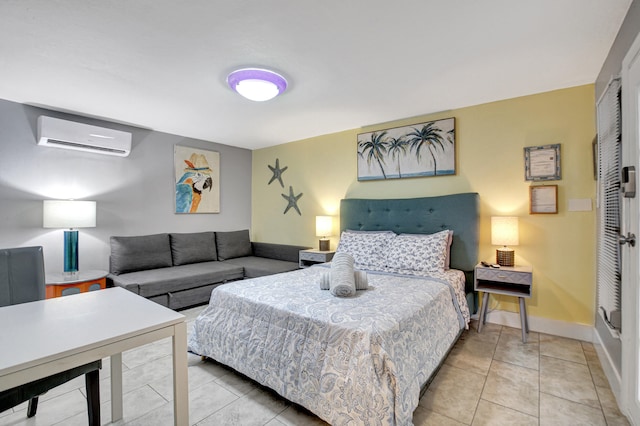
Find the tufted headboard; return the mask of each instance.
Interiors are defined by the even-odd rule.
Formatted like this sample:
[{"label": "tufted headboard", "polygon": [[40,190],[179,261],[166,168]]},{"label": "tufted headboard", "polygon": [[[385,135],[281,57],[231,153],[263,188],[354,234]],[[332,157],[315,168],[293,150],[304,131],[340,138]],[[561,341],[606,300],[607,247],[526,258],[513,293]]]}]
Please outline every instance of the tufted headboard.
[{"label": "tufted headboard", "polygon": [[477,193],[463,193],[450,195],[430,197],[403,199],[341,199],[340,218],[341,231],[348,229],[366,231],[391,230],[397,233],[433,233],[446,229],[454,230],[454,235],[451,250],[451,267],[468,273],[473,270],[478,260],[479,222],[479,197]]}]

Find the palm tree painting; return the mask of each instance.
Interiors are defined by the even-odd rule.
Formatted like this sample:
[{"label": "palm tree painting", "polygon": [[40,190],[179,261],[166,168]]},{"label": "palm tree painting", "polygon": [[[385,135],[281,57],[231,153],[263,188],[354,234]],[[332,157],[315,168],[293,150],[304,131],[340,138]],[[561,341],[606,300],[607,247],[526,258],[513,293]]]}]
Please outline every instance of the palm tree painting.
[{"label": "palm tree painting", "polygon": [[369,180],[392,179],[448,175],[455,175],[455,118],[450,118],[361,134],[358,135],[358,180],[362,181]]},{"label": "palm tree painting", "polygon": [[219,152],[174,145],[175,196],[175,213],[220,213],[219,190]]}]

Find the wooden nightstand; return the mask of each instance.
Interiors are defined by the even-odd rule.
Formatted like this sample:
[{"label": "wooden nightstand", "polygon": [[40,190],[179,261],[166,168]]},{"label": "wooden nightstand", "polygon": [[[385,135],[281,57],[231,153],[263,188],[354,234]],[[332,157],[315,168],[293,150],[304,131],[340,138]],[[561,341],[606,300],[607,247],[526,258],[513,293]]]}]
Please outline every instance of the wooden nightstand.
[{"label": "wooden nightstand", "polygon": [[76,277],[70,278],[61,273],[49,274],[46,275],[46,298],[51,298],[70,295],[85,292],[98,290],[106,288],[106,278],[108,272],[100,270],[89,270],[85,271],[79,271]]},{"label": "wooden nightstand", "polygon": [[306,268],[315,264],[323,263],[331,261],[336,251],[322,251],[315,249],[308,249],[306,250],[301,250],[299,253],[299,268]]},{"label": "wooden nightstand", "polygon": [[525,298],[530,298],[532,293],[532,268],[529,266],[520,266],[495,268],[487,267],[478,264],[475,268],[474,290],[483,292],[483,298],[478,327],[478,332],[480,333],[483,325],[486,321],[486,317],[488,306],[489,293],[518,297],[519,301],[522,332],[522,340],[526,344],[526,335],[529,331],[528,319],[526,309]]}]

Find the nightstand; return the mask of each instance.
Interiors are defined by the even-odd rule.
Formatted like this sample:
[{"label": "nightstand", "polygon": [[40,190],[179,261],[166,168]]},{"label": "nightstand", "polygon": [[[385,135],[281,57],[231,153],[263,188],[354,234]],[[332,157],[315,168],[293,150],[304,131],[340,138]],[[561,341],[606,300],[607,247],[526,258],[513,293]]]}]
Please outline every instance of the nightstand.
[{"label": "nightstand", "polygon": [[76,277],[70,278],[61,273],[49,274],[46,275],[46,299],[70,295],[85,292],[98,290],[106,288],[106,277],[109,272],[98,270],[89,270],[85,271],[79,271]]},{"label": "nightstand", "polygon": [[528,319],[526,309],[525,298],[530,298],[532,293],[532,268],[529,266],[520,266],[495,268],[487,267],[477,264],[475,270],[474,291],[483,291],[483,298],[478,327],[478,333],[480,333],[483,325],[486,321],[489,293],[518,297],[519,301],[521,325],[522,329],[522,341],[526,344],[526,335],[529,331]]},{"label": "nightstand", "polygon": [[336,251],[322,251],[315,249],[308,249],[306,250],[300,250],[299,255],[299,268],[306,268],[315,264],[323,263],[331,261]]}]

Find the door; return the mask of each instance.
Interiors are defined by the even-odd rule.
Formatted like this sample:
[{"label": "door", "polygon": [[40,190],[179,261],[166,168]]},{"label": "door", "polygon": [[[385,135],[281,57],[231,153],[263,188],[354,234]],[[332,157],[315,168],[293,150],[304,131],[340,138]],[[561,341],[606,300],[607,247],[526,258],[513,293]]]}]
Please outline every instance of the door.
[{"label": "door", "polygon": [[[633,424],[640,425],[640,292],[638,287],[640,279],[640,252],[637,246],[631,243],[631,236],[639,235],[640,221],[640,204],[638,195],[632,196],[629,192],[622,202],[621,233],[622,257],[622,393],[623,407]],[[622,167],[633,167],[639,171],[640,133],[639,105],[640,101],[640,36],[638,36],[622,62]],[[628,174],[627,180],[637,186],[636,175]],[[625,190],[623,178],[623,197]],[[628,185],[627,190],[633,189]]]}]

